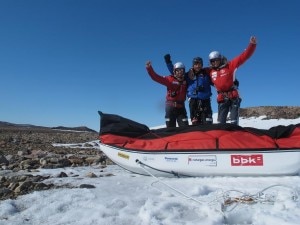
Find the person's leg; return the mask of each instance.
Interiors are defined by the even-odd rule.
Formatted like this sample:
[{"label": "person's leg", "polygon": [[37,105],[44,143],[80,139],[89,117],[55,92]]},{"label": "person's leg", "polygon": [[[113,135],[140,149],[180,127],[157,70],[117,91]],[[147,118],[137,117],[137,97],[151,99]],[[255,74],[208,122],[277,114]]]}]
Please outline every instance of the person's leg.
[{"label": "person's leg", "polygon": [[179,127],[186,126],[190,125],[188,123],[187,112],[185,107],[182,108],[178,108],[177,111],[177,122]]},{"label": "person's leg", "polygon": [[189,102],[190,118],[193,125],[197,124],[198,123],[197,116],[196,111],[197,113],[197,99],[195,99],[191,98],[189,101]]},{"label": "person's leg", "polygon": [[218,107],[219,111],[218,113],[219,117],[219,123],[224,124],[226,123],[227,116],[229,111],[230,104],[230,100],[225,100],[225,101],[221,103],[220,102]]},{"label": "person's leg", "polygon": [[176,108],[170,106],[166,106],[165,111],[165,119],[166,127],[176,127],[176,113],[175,115],[174,110],[176,110]]},{"label": "person's leg", "polygon": [[211,99],[205,99],[207,100],[202,100],[203,110],[204,117],[203,122],[205,124],[211,124],[213,123],[212,112],[211,103]]},{"label": "person's leg", "polygon": [[231,123],[234,124],[238,125],[239,123],[239,113],[240,103],[240,99],[238,98],[231,100],[231,111],[230,115]]},{"label": "person's leg", "polygon": [[219,112],[220,114],[220,108],[219,110],[220,105],[219,107],[220,104],[218,104],[218,108],[217,117],[217,123],[220,123]]}]

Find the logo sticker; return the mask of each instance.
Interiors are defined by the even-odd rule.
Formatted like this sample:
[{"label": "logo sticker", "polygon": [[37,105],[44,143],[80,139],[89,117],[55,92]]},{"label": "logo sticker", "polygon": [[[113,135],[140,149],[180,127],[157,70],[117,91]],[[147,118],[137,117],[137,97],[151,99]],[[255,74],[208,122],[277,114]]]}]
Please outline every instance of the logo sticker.
[{"label": "logo sticker", "polygon": [[118,156],[124,158],[125,159],[129,159],[129,155],[125,154],[121,152],[118,152]]},{"label": "logo sticker", "polygon": [[189,155],[188,158],[188,164],[190,165],[195,164],[203,166],[217,166],[217,159],[216,155]]},{"label": "logo sticker", "polygon": [[143,159],[143,161],[154,161],[156,159],[153,157],[144,156]]},{"label": "logo sticker", "polygon": [[263,154],[256,154],[254,155],[231,155],[231,166],[263,166]]},{"label": "logo sticker", "polygon": [[177,162],[178,160],[178,158],[176,157],[164,157],[165,161],[170,162]]},{"label": "logo sticker", "polygon": [[213,72],[212,72],[211,76],[213,80],[216,80],[217,76],[217,72],[215,71]]}]

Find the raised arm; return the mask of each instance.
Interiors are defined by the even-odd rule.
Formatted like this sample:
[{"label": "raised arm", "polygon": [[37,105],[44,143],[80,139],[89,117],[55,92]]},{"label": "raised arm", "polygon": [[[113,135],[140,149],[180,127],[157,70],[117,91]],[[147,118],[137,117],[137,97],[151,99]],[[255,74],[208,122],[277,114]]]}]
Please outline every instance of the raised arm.
[{"label": "raised arm", "polygon": [[160,75],[155,72],[152,66],[151,61],[147,61],[146,64],[146,69],[148,73],[152,80],[153,80],[163,85],[167,86],[167,87],[171,85],[167,78]]},{"label": "raised arm", "polygon": [[231,68],[237,68],[244,63],[251,57],[255,50],[256,49],[257,41],[256,37],[252,36],[251,35],[249,44],[248,46],[240,55],[236,57],[232,60],[229,63]]},{"label": "raised arm", "polygon": [[173,74],[173,67],[174,67],[172,62],[170,54],[167,54],[164,56],[165,62],[170,73]]}]

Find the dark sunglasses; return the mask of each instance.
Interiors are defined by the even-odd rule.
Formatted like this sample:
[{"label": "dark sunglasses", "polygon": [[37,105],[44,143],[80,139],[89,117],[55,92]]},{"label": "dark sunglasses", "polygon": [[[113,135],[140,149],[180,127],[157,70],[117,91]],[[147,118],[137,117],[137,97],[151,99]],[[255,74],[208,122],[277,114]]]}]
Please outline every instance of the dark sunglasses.
[{"label": "dark sunglasses", "polygon": [[214,59],[210,60],[211,63],[216,62],[221,60],[219,59]]}]

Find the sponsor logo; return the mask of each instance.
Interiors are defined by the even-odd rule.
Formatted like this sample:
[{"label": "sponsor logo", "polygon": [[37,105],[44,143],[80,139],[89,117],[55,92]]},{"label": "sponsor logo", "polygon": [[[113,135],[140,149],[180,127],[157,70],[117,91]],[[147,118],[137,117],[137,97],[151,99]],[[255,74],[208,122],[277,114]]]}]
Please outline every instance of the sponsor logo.
[{"label": "sponsor logo", "polygon": [[253,155],[231,155],[231,166],[263,166],[263,154],[255,154]]},{"label": "sponsor logo", "polygon": [[220,72],[220,77],[227,76],[228,74],[228,73],[225,69],[221,69]]},{"label": "sponsor logo", "polygon": [[188,164],[190,165],[195,164],[203,166],[217,166],[217,159],[216,155],[189,155],[188,158]]},{"label": "sponsor logo", "polygon": [[165,161],[168,162],[177,162],[178,160],[178,158],[176,157],[164,157]]},{"label": "sponsor logo", "polygon": [[212,72],[211,76],[213,80],[216,80],[217,76],[217,72],[215,71],[213,72]]},{"label": "sponsor logo", "polygon": [[150,157],[144,156],[143,159],[143,161],[154,161],[155,160],[154,157]]},{"label": "sponsor logo", "polygon": [[118,152],[118,156],[124,158],[125,159],[129,159],[129,155],[125,154],[121,152]]}]

